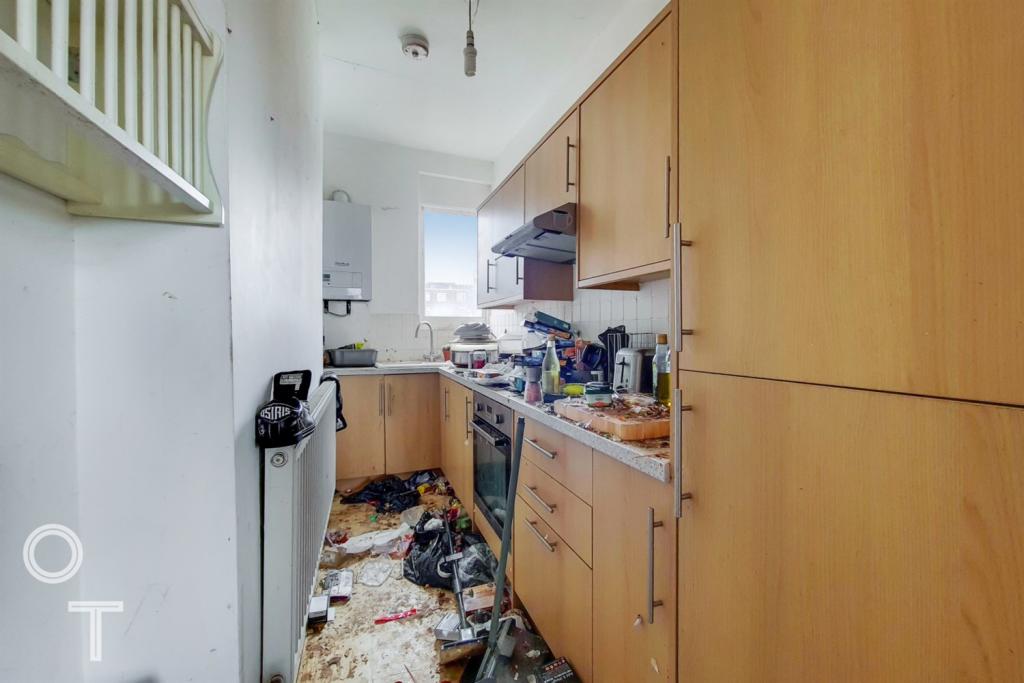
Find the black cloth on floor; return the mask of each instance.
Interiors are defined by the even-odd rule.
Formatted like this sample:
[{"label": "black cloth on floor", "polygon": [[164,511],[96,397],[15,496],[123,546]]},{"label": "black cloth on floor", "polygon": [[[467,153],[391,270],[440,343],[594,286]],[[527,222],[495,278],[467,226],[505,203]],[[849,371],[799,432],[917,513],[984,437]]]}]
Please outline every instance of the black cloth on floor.
[{"label": "black cloth on floor", "polygon": [[417,488],[421,485],[433,481],[435,477],[430,471],[416,473],[406,480],[393,475],[388,476],[380,480],[369,483],[358,492],[342,498],[340,502],[348,504],[363,503],[374,505],[378,513],[399,513],[418,504],[420,496]]}]

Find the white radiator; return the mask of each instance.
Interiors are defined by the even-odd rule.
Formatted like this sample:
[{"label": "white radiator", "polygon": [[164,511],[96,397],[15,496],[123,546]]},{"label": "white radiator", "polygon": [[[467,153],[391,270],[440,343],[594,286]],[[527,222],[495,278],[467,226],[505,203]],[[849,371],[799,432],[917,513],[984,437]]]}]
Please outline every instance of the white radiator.
[{"label": "white radiator", "polygon": [[296,679],[304,642],[309,600],[314,590],[320,553],[332,504],[335,486],[335,384],[327,381],[314,391],[309,402],[316,427],[315,433],[295,446],[264,449],[263,520],[263,543],[262,680],[266,683],[293,683]]}]

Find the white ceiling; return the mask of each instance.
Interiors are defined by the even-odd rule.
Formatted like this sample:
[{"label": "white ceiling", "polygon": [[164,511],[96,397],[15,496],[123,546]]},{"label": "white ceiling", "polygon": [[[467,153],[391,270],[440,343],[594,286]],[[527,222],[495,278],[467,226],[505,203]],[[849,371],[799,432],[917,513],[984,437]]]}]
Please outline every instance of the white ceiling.
[{"label": "white ceiling", "polygon": [[[462,74],[467,16],[467,0],[318,0],[322,63],[324,120],[327,131],[476,158],[493,160],[574,66],[574,62],[631,1],[627,0],[481,0],[473,25],[478,53],[477,75],[471,79]],[[424,34],[430,42],[430,57],[423,61],[413,61],[402,53],[399,36],[415,30]]]}]

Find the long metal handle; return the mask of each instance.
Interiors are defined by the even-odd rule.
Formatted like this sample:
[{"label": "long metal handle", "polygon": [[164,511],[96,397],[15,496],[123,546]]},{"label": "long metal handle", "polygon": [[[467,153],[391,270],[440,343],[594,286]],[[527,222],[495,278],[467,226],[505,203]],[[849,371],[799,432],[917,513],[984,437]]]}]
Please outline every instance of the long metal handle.
[{"label": "long metal handle", "polygon": [[526,519],[529,528],[533,533],[533,534],[546,548],[550,552],[554,553],[557,542],[549,542],[545,537],[536,527],[536,523]]},{"label": "long metal handle", "polygon": [[384,417],[385,402],[384,395],[385,387],[384,389],[385,384],[382,380],[378,386],[378,400],[379,416]]},{"label": "long metal handle", "polygon": [[526,443],[542,454],[544,456],[549,459],[554,460],[557,456],[557,451],[549,451],[545,449],[541,446],[535,441],[530,438],[525,439]]},{"label": "long metal handle", "polygon": [[393,414],[394,400],[394,392],[393,385],[389,382],[387,386],[388,400],[388,404],[387,413],[389,417]]},{"label": "long metal handle", "polygon": [[665,183],[665,220],[664,227],[665,233],[664,237],[669,238],[672,225],[671,214],[671,156],[666,156]]},{"label": "long metal handle", "polygon": [[647,620],[649,624],[654,624],[654,608],[660,607],[664,604],[662,600],[655,600],[654,593],[655,569],[655,544],[654,533],[655,529],[663,527],[663,522],[659,521],[655,521],[655,511],[653,507],[648,507],[648,616]]},{"label": "long metal handle", "polygon": [[671,407],[671,430],[674,437],[672,441],[673,461],[674,515],[678,520],[682,515],[682,500],[692,498],[691,494],[682,492],[682,426],[682,413],[692,411],[692,406],[682,404],[682,390],[676,387],[673,391]]},{"label": "long metal handle", "polygon": [[565,169],[566,192],[568,193],[570,188],[575,186],[576,182],[570,182],[570,150],[577,147],[571,143],[571,137],[566,135],[566,161]]},{"label": "long metal handle", "polygon": [[500,444],[506,441],[505,437],[496,438],[491,435],[485,430],[474,423],[472,423],[472,429],[483,438],[486,442],[495,447],[500,447]]},{"label": "long metal handle", "polygon": [[490,274],[490,270],[493,266],[496,270],[496,260],[493,264],[488,258],[486,271],[485,282],[486,291],[489,292],[496,289],[496,286],[491,286]]},{"label": "long metal handle", "polygon": [[536,486],[527,486],[526,489],[533,499],[534,499],[545,509],[548,514],[554,514],[557,505],[547,503],[539,494]]},{"label": "long metal handle", "polygon": [[449,390],[446,386],[444,389],[444,421],[447,422],[449,421]]},{"label": "long metal handle", "polygon": [[673,323],[673,348],[677,353],[682,351],[682,335],[693,335],[693,329],[682,329],[682,279],[681,256],[681,247],[693,246],[691,241],[681,239],[681,223],[677,222],[672,224],[672,282],[675,319]]},{"label": "long metal handle", "polygon": [[466,435],[467,439],[471,437],[473,432],[472,427],[472,420],[470,414],[471,399],[468,396],[465,400],[465,409],[466,431]]},{"label": "long metal handle", "polygon": [[524,280],[520,273],[520,268],[522,260],[520,257],[515,257],[516,269],[515,281],[517,285]]}]

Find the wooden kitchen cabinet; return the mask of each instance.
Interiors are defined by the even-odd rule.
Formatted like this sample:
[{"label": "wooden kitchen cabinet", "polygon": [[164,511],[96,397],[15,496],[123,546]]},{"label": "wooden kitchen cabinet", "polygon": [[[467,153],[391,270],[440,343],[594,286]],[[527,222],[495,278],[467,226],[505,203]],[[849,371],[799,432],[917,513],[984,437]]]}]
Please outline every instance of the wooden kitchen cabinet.
[{"label": "wooden kitchen cabinet", "polygon": [[467,509],[472,510],[473,500],[473,440],[471,424],[472,416],[472,391],[445,377],[441,377],[439,384],[441,396],[441,468],[451,484],[456,494]]},{"label": "wooden kitchen cabinet", "polygon": [[[679,377],[684,403],[693,406],[683,417],[683,483],[693,499],[684,501],[678,532],[678,604],[679,680],[687,683],[825,681],[840,683],[870,681],[932,682],[1024,680],[1024,495],[1024,410],[984,404],[683,371]],[[595,564],[595,593],[601,573]]]},{"label": "wooden kitchen cabinet", "polygon": [[[682,251],[682,326],[695,332],[684,339],[679,368],[1023,405],[1024,401],[1024,297],[1019,296],[1024,249],[1024,194],[1019,187],[1024,168],[1019,142],[1024,99],[1020,85],[1024,51],[1015,36],[1024,24],[1024,3],[988,2],[983,12],[968,4],[919,0],[892,3],[822,3],[812,0],[735,2],[679,0],[679,135],[682,238],[693,243]],[[583,112],[581,199],[587,201],[587,110]]]},{"label": "wooden kitchen cabinet", "polygon": [[567,658],[582,681],[589,683],[592,679],[592,576],[590,567],[534,512],[521,496],[517,496],[513,533],[515,540],[515,590],[545,640],[556,654]]},{"label": "wooden kitchen cabinet", "polygon": [[577,151],[579,124],[578,110],[574,109],[557,128],[538,147],[525,161],[525,218],[529,220],[543,213],[557,208],[567,203],[575,203],[577,199],[578,158]]},{"label": "wooden kitchen cabinet", "polygon": [[524,210],[526,169],[522,165],[505,182],[478,210],[478,304],[481,308],[510,307],[525,300],[542,300],[571,301],[573,297],[573,269],[571,264],[559,264],[533,259],[499,255],[492,252],[493,245],[523,225],[529,217]]},{"label": "wooden kitchen cabinet", "polygon": [[440,452],[440,406],[438,402],[438,376],[434,373],[422,374],[398,374],[385,376],[385,404],[386,473],[397,474],[439,467],[441,463]]},{"label": "wooden kitchen cabinet", "polygon": [[379,375],[338,376],[343,399],[343,410],[348,425],[347,429],[336,433],[336,476],[338,480],[383,475],[385,471],[385,419],[384,376]]},{"label": "wooden kitchen cabinet", "polygon": [[672,484],[660,482],[608,457],[594,457],[593,558],[593,669],[595,682],[668,683],[675,681],[676,653],[675,646],[676,630],[675,575],[676,539]]},{"label": "wooden kitchen cabinet", "polygon": [[672,206],[673,106],[673,34],[671,16],[665,16],[579,106],[579,201],[577,211],[577,266],[580,287],[605,286],[669,273],[671,261],[669,233]]}]

